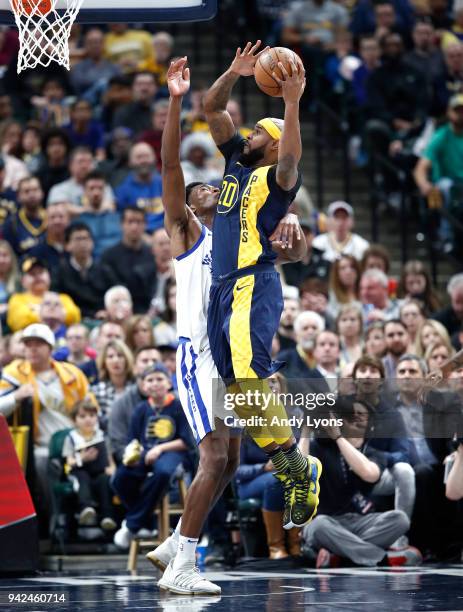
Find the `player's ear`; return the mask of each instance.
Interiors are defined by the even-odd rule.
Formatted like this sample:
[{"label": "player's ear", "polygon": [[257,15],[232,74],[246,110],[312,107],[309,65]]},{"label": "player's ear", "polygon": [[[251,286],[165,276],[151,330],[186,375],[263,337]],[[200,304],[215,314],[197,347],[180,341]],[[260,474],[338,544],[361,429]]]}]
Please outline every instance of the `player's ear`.
[{"label": "player's ear", "polygon": [[279,147],[279,140],[272,140],[271,146],[271,150],[274,151],[278,151]]}]

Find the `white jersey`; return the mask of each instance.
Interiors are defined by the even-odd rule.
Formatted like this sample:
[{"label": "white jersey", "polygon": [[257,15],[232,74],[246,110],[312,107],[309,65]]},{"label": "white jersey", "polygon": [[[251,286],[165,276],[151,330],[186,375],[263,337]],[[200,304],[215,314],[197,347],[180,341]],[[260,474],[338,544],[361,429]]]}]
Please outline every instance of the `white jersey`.
[{"label": "white jersey", "polygon": [[224,407],[224,397],[225,389],[219,375],[211,354],[207,332],[207,314],[209,302],[209,295],[212,278],[212,232],[203,226],[200,238],[192,248],[174,260],[177,284],[177,329],[179,341],[176,358],[176,366],[178,393],[184,412],[197,444],[216,427],[216,418],[224,420],[227,414]]},{"label": "white jersey", "polygon": [[193,247],[178,257],[174,259],[177,288],[176,300],[177,318],[177,331],[179,338],[189,339],[195,352],[199,354],[200,350],[209,345],[207,333],[207,316],[209,301],[209,296],[212,277],[212,232],[203,225],[201,235]]}]

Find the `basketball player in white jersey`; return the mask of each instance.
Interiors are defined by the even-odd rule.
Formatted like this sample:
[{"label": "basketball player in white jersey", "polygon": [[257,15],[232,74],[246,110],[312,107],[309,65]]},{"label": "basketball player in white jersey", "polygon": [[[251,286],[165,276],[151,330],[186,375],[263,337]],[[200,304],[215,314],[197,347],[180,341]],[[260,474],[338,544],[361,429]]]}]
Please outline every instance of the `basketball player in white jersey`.
[{"label": "basketball player in white jersey", "polygon": [[[207,333],[207,315],[211,277],[212,225],[220,192],[218,188],[199,183],[189,185],[186,189],[180,162],[180,126],[182,98],[189,91],[190,77],[186,57],[171,63],[167,78],[170,95],[168,118],[163,135],[162,156],[163,199],[166,229],[170,237],[177,282],[177,326],[180,342],[177,354],[177,378],[180,400],[199,448],[200,460],[197,473],[188,491],[183,515],[174,533],[146,557],[165,572],[157,584],[163,589],[180,594],[215,595],[221,594],[221,588],[200,575],[195,566],[196,547],[205,519],[233,476],[239,463],[240,437],[230,435],[230,429],[222,422],[226,413],[212,397],[220,379],[211,355]],[[281,247],[286,260],[295,261],[303,256],[306,246],[294,214],[283,220],[274,235],[279,239],[274,244]],[[293,231],[298,238],[296,247],[292,247]],[[282,241],[286,241],[290,248],[283,249]]]}]

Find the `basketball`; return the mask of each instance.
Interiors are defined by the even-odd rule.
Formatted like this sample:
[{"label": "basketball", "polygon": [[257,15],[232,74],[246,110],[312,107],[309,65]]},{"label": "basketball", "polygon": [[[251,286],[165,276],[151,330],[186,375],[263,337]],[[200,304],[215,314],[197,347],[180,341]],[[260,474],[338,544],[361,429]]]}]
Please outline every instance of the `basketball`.
[{"label": "basketball", "polygon": [[281,97],[282,93],[279,85],[272,75],[274,71],[278,78],[282,79],[282,72],[277,63],[281,62],[285,67],[288,73],[291,74],[291,68],[290,64],[291,60],[295,65],[304,66],[300,57],[290,49],[283,47],[275,47],[269,49],[258,58],[254,70],[254,74],[257,85],[266,94],[273,97]]},{"label": "basketball", "polygon": [[13,7],[15,12],[21,14],[25,14],[29,15],[33,14],[38,15],[47,15],[52,9],[51,0],[13,0]]}]

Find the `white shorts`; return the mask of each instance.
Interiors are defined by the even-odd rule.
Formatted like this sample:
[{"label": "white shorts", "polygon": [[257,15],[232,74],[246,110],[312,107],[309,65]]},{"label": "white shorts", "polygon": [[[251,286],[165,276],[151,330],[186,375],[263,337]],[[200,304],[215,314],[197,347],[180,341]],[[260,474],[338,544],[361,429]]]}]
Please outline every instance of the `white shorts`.
[{"label": "white shorts", "polygon": [[211,354],[209,344],[203,348],[196,354],[190,339],[180,338],[176,356],[176,369],[178,393],[185,414],[197,444],[209,433],[215,430],[215,418],[223,419],[231,413],[224,409],[224,399],[225,387],[219,375]]}]

